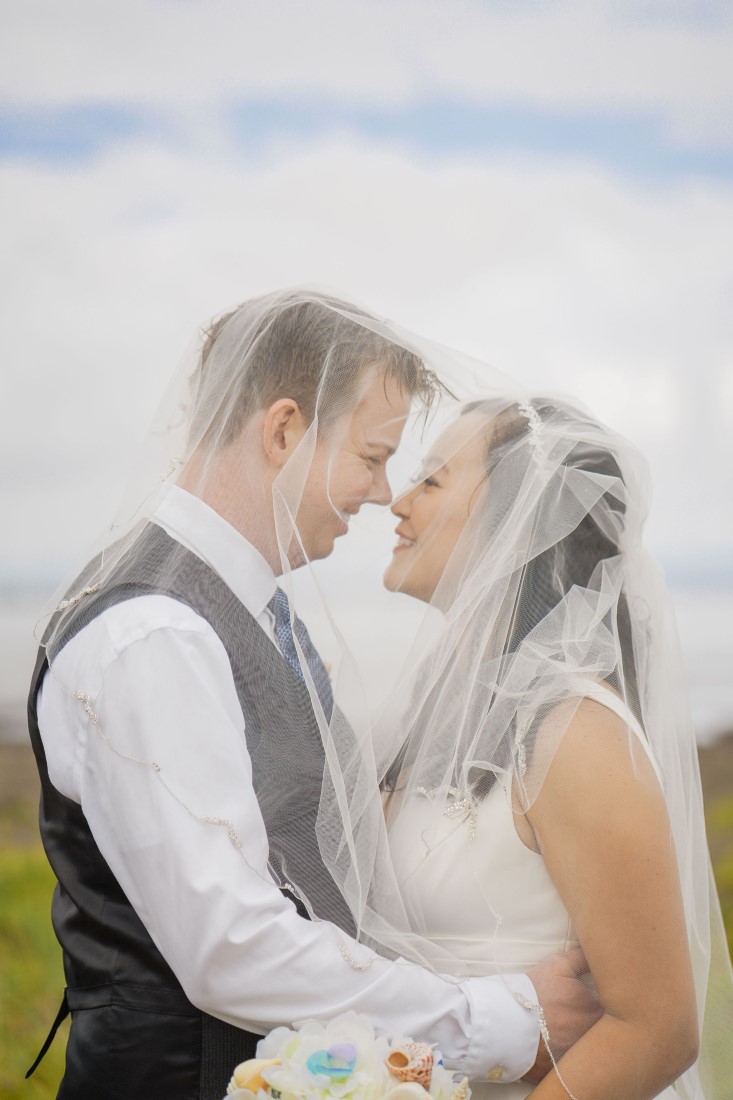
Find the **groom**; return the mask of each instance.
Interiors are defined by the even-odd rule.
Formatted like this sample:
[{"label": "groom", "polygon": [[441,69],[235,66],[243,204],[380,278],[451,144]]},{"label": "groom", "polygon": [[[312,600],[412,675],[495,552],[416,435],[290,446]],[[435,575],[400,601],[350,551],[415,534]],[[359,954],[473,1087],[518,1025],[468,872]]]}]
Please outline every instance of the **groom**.
[{"label": "groom", "polygon": [[[274,482],[307,442],[329,352],[338,341],[351,347],[332,420],[321,424],[301,496],[289,565],[327,556],[363,503],[390,503],[385,463],[397,447],[412,399],[428,400],[435,380],[418,359],[336,311],[354,308],[313,296],[277,302],[258,330],[255,368],[233,384],[234,406],[205,426],[198,447],[142,534],[100,585],[59,620],[50,669],[42,649],[31,685],[28,723],[42,781],[41,832],[57,881],[52,920],[63,949],[67,988],[55,1027],[69,1011],[72,1019],[61,1099],[221,1100],[234,1064],[253,1055],[258,1036],[278,1025],[355,1010],[370,1016],[381,1031],[437,1042],[450,1066],[476,1080],[512,1081],[529,1072],[536,1081],[547,1071],[535,1016],[517,1004],[512,992],[542,1002],[556,1049],[566,1046],[596,1020],[597,1008],[575,973],[583,964],[573,954],[540,964],[529,977],[481,978],[454,985],[414,965],[383,960],[350,938],[351,915],[319,857],[315,825],[324,762],[317,723],[303,677],[286,597],[275,581],[282,566],[272,502]],[[249,302],[210,329],[199,368],[199,406],[216,369],[218,348],[231,344]],[[301,626],[295,633],[321,708],[331,710],[330,686],[322,664]],[[319,921],[310,921],[297,889],[314,902]]]}]

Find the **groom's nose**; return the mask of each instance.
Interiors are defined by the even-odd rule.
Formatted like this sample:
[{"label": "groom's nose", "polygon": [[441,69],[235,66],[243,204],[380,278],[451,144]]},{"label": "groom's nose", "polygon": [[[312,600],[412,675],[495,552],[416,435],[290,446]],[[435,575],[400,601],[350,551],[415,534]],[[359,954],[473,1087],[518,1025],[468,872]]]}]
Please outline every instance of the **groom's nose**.
[{"label": "groom's nose", "polygon": [[373,481],[371,491],[368,498],[370,502],[386,506],[390,504],[392,500],[392,491],[384,468],[380,468],[376,473]]}]

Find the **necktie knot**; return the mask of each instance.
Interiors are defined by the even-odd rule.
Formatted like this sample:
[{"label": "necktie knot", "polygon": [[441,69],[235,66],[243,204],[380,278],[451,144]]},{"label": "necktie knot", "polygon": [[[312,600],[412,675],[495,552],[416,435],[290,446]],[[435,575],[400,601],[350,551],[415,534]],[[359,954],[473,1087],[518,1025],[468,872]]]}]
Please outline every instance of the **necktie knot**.
[{"label": "necktie knot", "polygon": [[308,670],[326,718],[330,720],[333,707],[333,700],[330,680],[324,664],[312,643],[304,623],[291,613],[288,597],[281,588],[277,587],[268,607],[274,617],[275,640],[283,656],[291,668],[302,681],[307,682],[298,648],[298,644],[302,655],[303,661]]}]

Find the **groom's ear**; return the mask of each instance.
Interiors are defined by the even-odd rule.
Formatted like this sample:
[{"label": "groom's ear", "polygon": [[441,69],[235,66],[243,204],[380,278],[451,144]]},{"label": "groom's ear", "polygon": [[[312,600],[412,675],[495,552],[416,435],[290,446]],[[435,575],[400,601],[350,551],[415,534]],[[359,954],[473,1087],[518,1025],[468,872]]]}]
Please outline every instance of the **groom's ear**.
[{"label": "groom's ear", "polygon": [[275,402],[264,411],[262,426],[263,449],[271,465],[277,468],[282,468],[291,456],[305,433],[308,426],[296,402],[292,399],[284,398]]}]

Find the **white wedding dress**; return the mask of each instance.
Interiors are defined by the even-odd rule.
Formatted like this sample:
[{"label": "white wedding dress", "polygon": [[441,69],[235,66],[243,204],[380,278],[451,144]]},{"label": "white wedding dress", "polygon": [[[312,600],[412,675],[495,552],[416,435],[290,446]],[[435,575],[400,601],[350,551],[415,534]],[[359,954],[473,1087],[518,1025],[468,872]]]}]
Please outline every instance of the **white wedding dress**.
[{"label": "white wedding dress", "polygon": [[[511,808],[502,786],[498,782],[475,807],[474,840],[470,842],[471,816],[468,809],[463,817],[445,817],[443,797],[432,802],[429,793],[412,795],[388,830],[393,861],[413,927],[461,961],[468,977],[524,971],[554,953],[579,945],[568,914],[540,855],[525,846],[516,832]],[[533,1088],[522,1082],[501,1084],[502,1066],[491,1069],[492,1080],[484,1084],[472,1082],[473,1100],[523,1100]],[[609,689],[593,681],[584,683],[582,693],[614,711],[629,725],[649,754],[646,738],[625,704]],[[671,1099],[676,1093],[671,1087],[659,1095]]]}]

